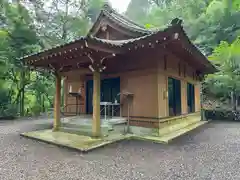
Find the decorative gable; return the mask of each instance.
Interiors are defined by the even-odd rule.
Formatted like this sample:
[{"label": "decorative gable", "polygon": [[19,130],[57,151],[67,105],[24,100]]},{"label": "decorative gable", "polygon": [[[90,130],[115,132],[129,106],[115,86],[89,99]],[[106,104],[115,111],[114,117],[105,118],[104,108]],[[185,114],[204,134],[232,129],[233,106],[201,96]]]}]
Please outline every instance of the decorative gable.
[{"label": "decorative gable", "polygon": [[151,31],[140,25],[139,25],[132,21],[128,19],[122,15],[118,13],[107,4],[105,4],[102,9],[96,21],[93,25],[88,34],[90,36],[107,39],[116,40],[123,40],[127,39],[140,37],[151,33]]}]

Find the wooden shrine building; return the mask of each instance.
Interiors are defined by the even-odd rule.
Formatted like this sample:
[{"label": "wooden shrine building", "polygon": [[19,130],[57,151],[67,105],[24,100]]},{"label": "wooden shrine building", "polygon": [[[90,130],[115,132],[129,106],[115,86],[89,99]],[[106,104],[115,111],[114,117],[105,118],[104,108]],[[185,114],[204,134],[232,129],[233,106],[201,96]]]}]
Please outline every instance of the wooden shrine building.
[{"label": "wooden shrine building", "polygon": [[[120,102],[121,112],[118,112],[117,116],[130,117],[130,126],[140,126],[150,128],[158,128],[161,121],[170,117],[192,114],[200,112],[200,82],[205,74],[213,73],[217,70],[200,51],[191,43],[182,26],[182,20],[175,18],[164,30],[152,31],[147,29],[139,25],[119,14],[108,5],[104,5],[99,16],[87,35],[76,40],[23,58],[24,61],[27,65],[36,69],[47,69],[53,71],[56,77],[55,111],[54,122],[54,130],[58,130],[61,124],[60,119],[60,104],[61,80],[64,79],[64,95],[65,113],[73,114],[77,113],[82,114],[92,114],[92,130],[93,136],[101,136],[100,121],[100,117],[101,113],[100,102]],[[69,96],[69,92],[81,94],[77,103],[75,97]],[[126,97],[131,97],[129,101]]]}]

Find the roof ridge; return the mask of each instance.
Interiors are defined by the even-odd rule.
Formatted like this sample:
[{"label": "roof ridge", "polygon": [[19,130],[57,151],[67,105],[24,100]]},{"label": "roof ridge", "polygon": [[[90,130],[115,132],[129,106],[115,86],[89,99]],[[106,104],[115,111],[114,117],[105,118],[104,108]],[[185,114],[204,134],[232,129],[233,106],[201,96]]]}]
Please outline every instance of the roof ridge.
[{"label": "roof ridge", "polygon": [[139,24],[135,22],[129,18],[125,16],[118,12],[109,5],[109,3],[105,3],[103,6],[103,9],[101,10],[105,10],[111,13],[113,13],[118,16],[119,16],[125,20],[135,25],[140,27],[141,28],[148,30],[149,29],[147,29],[142,25]]},{"label": "roof ridge", "polygon": [[104,15],[113,20],[118,22],[119,25],[123,26],[125,25],[129,27],[127,28],[135,29],[135,31],[139,31],[143,33],[151,33],[152,31],[145,28],[143,28],[139,26],[132,23],[128,23],[130,22],[125,19],[120,17],[118,20],[117,16],[118,18],[119,16],[115,14],[111,14],[111,13],[107,11],[103,11]]},{"label": "roof ridge", "polygon": [[140,25],[136,23],[124,16],[119,13],[110,6],[109,3],[104,3],[99,14],[97,18],[88,32],[88,34],[91,34],[97,26],[96,23],[100,21],[103,16],[104,18],[104,16],[111,20],[115,23],[119,25],[124,28],[128,29],[131,31],[138,33],[144,34],[148,34],[154,31],[152,30],[146,29],[145,27]]}]

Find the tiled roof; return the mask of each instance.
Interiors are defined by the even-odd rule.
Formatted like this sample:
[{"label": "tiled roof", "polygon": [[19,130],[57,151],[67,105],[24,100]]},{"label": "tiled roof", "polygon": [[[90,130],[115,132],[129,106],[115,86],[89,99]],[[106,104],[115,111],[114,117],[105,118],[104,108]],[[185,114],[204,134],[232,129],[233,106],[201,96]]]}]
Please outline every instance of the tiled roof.
[{"label": "tiled roof", "polygon": [[91,36],[83,36],[75,40],[68,43],[63,44],[54,46],[54,47],[47,49],[45,49],[39,52],[31,54],[28,55],[20,58],[20,60],[22,59],[26,59],[26,58],[31,56],[35,56],[39,54],[47,53],[53,51],[57,51],[57,50],[62,48],[65,47],[72,45],[76,43],[83,44],[86,42],[88,43],[89,41],[96,42],[110,46],[117,47],[122,47],[127,44],[129,44],[135,42],[139,40],[145,39],[152,36],[152,35],[156,34],[161,33],[169,29],[169,28],[164,29],[166,30],[160,31],[152,32],[148,34],[137,38],[133,38],[125,40],[113,40],[103,39]]},{"label": "tiled roof", "polygon": [[170,31],[175,27],[173,26],[169,26],[169,27],[163,30],[159,31],[152,31],[152,32],[142,36],[125,40],[111,40],[98,38],[90,35],[91,36],[83,36],[75,40],[65,44],[55,46],[49,49],[42,50],[41,52],[36,53],[25,56],[19,59],[22,59],[20,60],[27,59],[29,57],[41,55],[48,55],[54,52],[63,51],[61,48],[66,48],[72,45],[77,44],[85,46],[85,43],[93,42],[94,43],[100,43],[100,45],[106,45],[110,47],[114,47],[118,48],[135,43],[139,42],[139,40],[144,40],[148,38],[151,38],[152,36],[160,34],[165,32]]},{"label": "tiled roof", "polygon": [[[43,58],[52,59],[56,58],[59,54],[61,56],[70,52],[76,52],[80,50],[83,53],[88,52],[88,50],[85,51],[85,48],[89,49],[94,49],[98,51],[98,47],[103,47],[109,49],[113,49],[118,53],[124,53],[129,50],[133,48],[135,49],[139,46],[144,47],[145,44],[151,46],[152,44],[159,43],[168,44],[171,39],[175,41],[179,40],[178,38],[181,33],[180,41],[182,42],[183,47],[181,47],[179,51],[181,51],[186,54],[189,54],[190,58],[194,57],[194,58],[203,62],[212,70],[210,71],[215,71],[214,67],[200,51],[192,44],[182,28],[180,20],[176,18],[172,22],[170,26],[163,30],[159,31],[152,32],[137,38],[133,38],[125,40],[111,40],[103,39],[91,36],[81,37],[71,42],[53,47],[54,48],[44,50],[38,53],[33,54],[20,58],[29,64],[39,61]],[[173,22],[177,21],[177,23]]]},{"label": "tiled roof", "polygon": [[126,17],[122,15],[109,6],[107,2],[103,7],[100,14],[98,18],[90,30],[89,33],[90,34],[93,30],[97,22],[98,21],[104,16],[108,18],[113,21],[120,26],[130,30],[134,32],[140,33],[140,34],[144,35],[152,33],[152,30],[147,29],[143,26],[138,24]]},{"label": "tiled roof", "polygon": [[133,29],[133,30],[145,33],[151,33],[152,31],[147,29],[143,26],[138,24],[126,17],[120,14],[109,6],[108,4],[105,4],[105,6],[104,10],[103,10],[108,17],[112,18],[117,21],[121,26],[121,24],[127,28]]}]

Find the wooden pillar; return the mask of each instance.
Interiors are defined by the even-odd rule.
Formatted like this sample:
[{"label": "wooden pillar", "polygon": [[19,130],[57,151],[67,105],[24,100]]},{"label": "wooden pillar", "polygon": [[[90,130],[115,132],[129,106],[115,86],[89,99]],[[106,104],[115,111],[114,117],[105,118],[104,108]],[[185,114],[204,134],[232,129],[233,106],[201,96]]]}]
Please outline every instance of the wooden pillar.
[{"label": "wooden pillar", "polygon": [[[88,66],[90,67],[89,68],[93,73],[93,113],[92,132],[92,136],[95,137],[99,137],[102,135],[101,132],[101,128],[100,109],[100,98],[101,88],[100,90],[101,82],[100,73],[107,68],[103,64],[103,60],[111,57],[109,55],[105,57],[97,57],[100,59],[97,59],[97,60],[92,57],[91,54],[87,54],[88,58],[91,60],[92,64]],[[112,57],[116,56],[114,55],[116,54],[112,54]]]},{"label": "wooden pillar", "polygon": [[64,104],[63,102],[64,106],[66,106],[68,99],[68,95],[67,97],[68,93],[68,90],[69,92],[68,87],[68,79],[67,76],[64,80],[63,86],[64,88]]},{"label": "wooden pillar", "polygon": [[101,136],[101,129],[100,112],[100,85],[101,81],[100,76],[100,72],[98,71],[94,71],[93,74],[93,116],[92,133],[93,137],[97,137]]},{"label": "wooden pillar", "polygon": [[164,74],[163,69],[164,71],[162,64],[159,64],[162,62],[160,61],[159,60],[158,65],[157,77],[158,91],[158,116],[159,118],[168,116],[168,97],[166,96],[167,88],[167,76]]},{"label": "wooden pillar", "polygon": [[182,114],[187,114],[188,112],[187,97],[187,82],[184,80],[182,80],[181,83],[181,101],[182,105],[181,103],[182,109]]},{"label": "wooden pillar", "polygon": [[53,130],[55,131],[59,130],[60,124],[60,114],[61,98],[61,77],[60,75],[56,73],[55,77],[56,85],[55,90],[56,88],[55,92],[55,96],[54,111],[54,119]]},{"label": "wooden pillar", "polygon": [[200,91],[201,85],[199,82],[195,84],[194,89],[195,93],[194,91],[195,97],[194,96],[195,99],[195,111],[198,112],[201,110],[201,102]]}]

